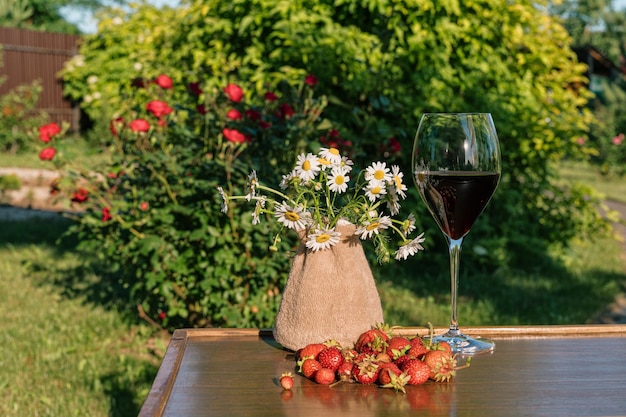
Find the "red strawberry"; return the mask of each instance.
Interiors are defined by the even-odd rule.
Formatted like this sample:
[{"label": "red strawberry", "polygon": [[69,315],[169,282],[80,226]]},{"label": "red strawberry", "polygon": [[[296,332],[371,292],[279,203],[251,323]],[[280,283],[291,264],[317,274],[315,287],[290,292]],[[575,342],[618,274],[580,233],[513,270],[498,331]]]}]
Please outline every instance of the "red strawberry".
[{"label": "red strawberry", "polygon": [[361,334],[357,340],[355,344],[355,350],[360,353],[377,353],[382,352],[386,350],[389,339],[387,335],[383,330],[379,329],[371,329]]},{"label": "red strawberry", "polygon": [[391,383],[391,375],[393,374],[399,376],[402,372],[396,364],[389,362],[387,363],[383,363],[379,364],[379,373],[378,380],[379,384],[384,385]]},{"label": "red strawberry", "polygon": [[344,362],[344,358],[341,351],[338,347],[329,347],[321,351],[318,356],[318,360],[323,368],[330,368],[333,372],[337,370],[340,365]]},{"label": "red strawberry", "polygon": [[418,337],[416,337],[410,340],[410,347],[407,353],[415,357],[420,359],[430,350],[428,345],[426,345],[422,339]]},{"label": "red strawberry", "polygon": [[281,387],[286,390],[290,390],[293,386],[294,381],[291,372],[286,372],[281,375],[281,376],[279,380]]},{"label": "red strawberry", "polygon": [[401,370],[405,362],[412,359],[416,359],[417,358],[409,354],[406,354],[396,359],[394,362]]},{"label": "red strawberry", "polygon": [[337,376],[338,376],[340,381],[347,382],[352,380],[352,373],[353,363],[348,361],[344,361],[339,367],[336,371]]},{"label": "red strawberry", "polygon": [[399,336],[394,336],[388,340],[387,353],[392,359],[398,357],[405,353],[411,343],[407,338]]},{"label": "red strawberry", "polygon": [[456,359],[448,350],[433,350],[424,355],[423,362],[429,367],[430,373],[430,378],[438,382],[446,382],[456,375]]},{"label": "red strawberry", "polygon": [[445,341],[441,341],[436,344],[436,349],[439,350],[446,350],[444,351],[452,352],[452,349],[449,343]]},{"label": "red strawberry", "polygon": [[353,366],[352,371],[353,376],[356,381],[362,384],[371,384],[377,381],[379,372],[379,364],[377,364],[373,355],[361,354],[355,361]]},{"label": "red strawberry", "polygon": [[315,375],[314,379],[318,384],[325,385],[329,385],[335,381],[335,372],[332,370],[328,368],[322,368],[316,372]]},{"label": "red strawberry", "polygon": [[320,363],[316,360],[312,359],[306,359],[302,364],[300,370],[300,371],[305,377],[310,379],[313,378],[317,371],[318,371],[323,368],[322,367]]},{"label": "red strawberry", "polygon": [[410,359],[403,364],[401,370],[409,376],[409,380],[407,383],[410,385],[417,385],[421,384],[425,382],[429,379],[430,375],[430,369],[428,365],[418,359]]},{"label": "red strawberry", "polygon": [[312,343],[299,350],[297,353],[297,359],[302,360],[309,357],[317,360],[319,353],[328,347],[324,344],[320,343]]}]

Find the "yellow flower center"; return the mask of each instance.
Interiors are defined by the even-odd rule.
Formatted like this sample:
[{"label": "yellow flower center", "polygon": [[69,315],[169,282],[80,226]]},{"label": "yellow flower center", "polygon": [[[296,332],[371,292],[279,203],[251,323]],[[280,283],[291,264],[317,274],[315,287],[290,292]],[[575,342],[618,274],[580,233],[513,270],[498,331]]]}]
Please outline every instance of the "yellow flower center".
[{"label": "yellow flower center", "polygon": [[375,195],[380,193],[381,192],[381,188],[379,187],[373,187],[370,192]]},{"label": "yellow flower center", "polygon": [[336,176],[335,178],[335,182],[337,185],[341,185],[345,182],[345,178],[342,176]]},{"label": "yellow flower center", "polygon": [[378,228],[380,224],[380,222],[373,222],[366,226],[366,230],[369,231],[374,230]]},{"label": "yellow flower center", "polygon": [[331,236],[329,234],[325,233],[323,233],[316,237],[316,242],[319,243],[324,243],[330,240]]},{"label": "yellow flower center", "polygon": [[421,183],[425,181],[425,177],[424,173],[421,173],[421,172],[417,174],[418,183],[419,182]]},{"label": "yellow flower center", "polygon": [[330,147],[328,151],[332,154],[338,156],[340,154],[338,149]]},{"label": "yellow flower center", "polygon": [[284,215],[285,218],[290,221],[296,221],[300,220],[300,217],[298,213],[291,211],[287,211]]},{"label": "yellow flower center", "polygon": [[402,181],[399,176],[394,176],[394,180],[396,188],[400,189],[402,186]]},{"label": "yellow flower center", "polygon": [[311,162],[309,160],[305,160],[302,164],[302,169],[305,171],[309,171],[311,168]]},{"label": "yellow flower center", "polygon": [[382,180],[384,177],[385,176],[384,171],[380,170],[376,170],[374,174],[374,178],[378,180]]},{"label": "yellow flower center", "polygon": [[318,158],[318,162],[322,165],[330,165],[331,163],[327,159],[323,158]]}]

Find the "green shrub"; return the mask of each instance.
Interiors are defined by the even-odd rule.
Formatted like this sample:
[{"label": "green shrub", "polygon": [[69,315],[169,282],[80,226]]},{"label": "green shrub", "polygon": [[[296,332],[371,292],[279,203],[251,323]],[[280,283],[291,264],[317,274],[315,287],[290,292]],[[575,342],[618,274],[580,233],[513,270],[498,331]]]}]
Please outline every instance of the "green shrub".
[{"label": "green shrub", "polygon": [[[294,163],[296,153],[319,146],[318,137],[325,132],[321,115],[325,100],[314,97],[312,87],[304,82],[294,87],[284,84],[271,89],[271,94],[258,97],[246,89],[241,101],[236,95],[240,87],[229,83],[235,91],[228,94],[206,82],[174,83],[165,75],[156,80],[143,80],[130,90],[133,94],[124,97],[126,105],[111,123],[111,161],[91,172],[76,170],[60,151],[51,159],[65,174],[56,185],[57,193],[75,208],[83,209],[71,231],[80,239],[79,249],[96,254],[109,269],[112,279],[119,279],[130,292],[130,302],[138,307],[143,315],[165,327],[201,326],[261,327],[271,325],[280,299],[280,292],[289,268],[288,258],[275,255],[268,249],[276,232],[268,222],[253,227],[250,208],[233,207],[225,216],[221,211],[222,201],[216,190],[218,185],[226,186],[232,194],[244,192],[250,167],[255,167],[261,176],[283,170]],[[62,146],[62,139],[56,137],[48,145],[54,148]],[[287,239],[279,244],[284,254],[292,244]],[[282,179],[269,177],[277,183]]]}]

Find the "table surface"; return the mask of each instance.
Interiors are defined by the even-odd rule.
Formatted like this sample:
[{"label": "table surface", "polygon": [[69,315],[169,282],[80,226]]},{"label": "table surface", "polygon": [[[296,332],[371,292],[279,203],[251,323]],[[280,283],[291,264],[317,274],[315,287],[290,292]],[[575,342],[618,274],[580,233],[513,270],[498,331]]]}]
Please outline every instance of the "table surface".
[{"label": "table surface", "polygon": [[[408,386],[406,394],[371,386],[356,384],[340,384],[332,388],[316,384],[298,375],[291,391],[283,391],[276,380],[284,371],[295,371],[295,361],[293,353],[283,349],[272,339],[271,331],[252,329],[200,329],[178,330],[173,334],[168,349],[150,392],[140,412],[140,417],[173,416],[338,416],[519,416],[626,416],[626,325],[586,325],[582,326],[539,326],[463,328],[464,333],[489,337],[497,343],[494,353],[474,356],[470,367],[459,371],[451,383],[428,382],[418,386]],[[395,329],[394,334],[411,335],[425,335],[428,330],[420,328]]]}]

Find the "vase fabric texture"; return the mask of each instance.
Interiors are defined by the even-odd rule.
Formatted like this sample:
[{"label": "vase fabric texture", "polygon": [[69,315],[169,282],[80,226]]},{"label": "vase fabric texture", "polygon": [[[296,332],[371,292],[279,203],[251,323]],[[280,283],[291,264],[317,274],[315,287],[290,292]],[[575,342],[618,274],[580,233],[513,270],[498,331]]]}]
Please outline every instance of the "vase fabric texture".
[{"label": "vase fabric texture", "polygon": [[343,347],[353,346],[360,334],[378,324],[383,322],[383,313],[380,299],[373,276],[358,236],[354,234],[356,227],[350,223],[338,225],[337,229],[341,234],[341,241],[328,249],[312,251],[305,247],[303,233],[283,294],[273,331],[275,340],[284,347],[295,351],[311,343],[319,343],[328,340],[337,340]]}]

